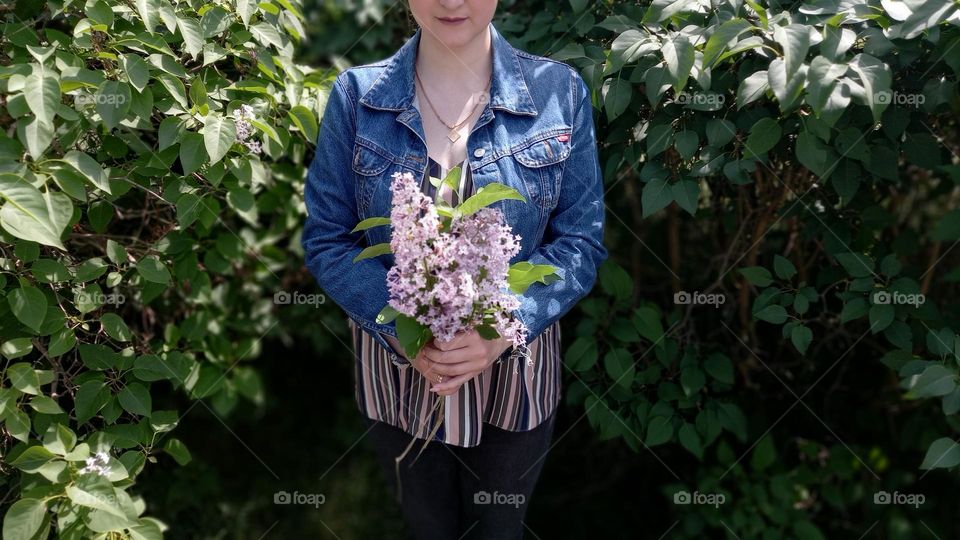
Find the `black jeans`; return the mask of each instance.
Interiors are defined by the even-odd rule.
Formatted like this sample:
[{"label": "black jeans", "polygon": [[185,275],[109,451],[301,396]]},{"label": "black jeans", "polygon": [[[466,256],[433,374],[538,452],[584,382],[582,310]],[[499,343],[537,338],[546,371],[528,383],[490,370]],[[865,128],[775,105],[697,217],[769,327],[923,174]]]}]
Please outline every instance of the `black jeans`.
[{"label": "black jeans", "polygon": [[[522,521],[551,442],[556,412],[538,426],[527,432],[510,432],[484,423],[480,445],[467,448],[432,441],[411,466],[424,441],[419,439],[400,464],[401,508],[407,522],[417,540],[500,539],[508,540],[522,539],[524,526]],[[371,440],[393,493],[397,491],[395,460],[406,449],[412,437],[395,426],[365,418],[370,431],[367,438]]]}]

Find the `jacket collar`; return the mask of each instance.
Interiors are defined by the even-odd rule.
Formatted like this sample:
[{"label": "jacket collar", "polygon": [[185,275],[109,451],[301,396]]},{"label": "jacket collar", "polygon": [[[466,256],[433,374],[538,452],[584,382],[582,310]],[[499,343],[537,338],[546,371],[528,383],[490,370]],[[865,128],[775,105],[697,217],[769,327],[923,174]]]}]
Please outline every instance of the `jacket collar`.
[{"label": "jacket collar", "polygon": [[[402,111],[413,107],[414,91],[414,63],[422,31],[419,27],[415,34],[392,56],[388,58],[385,68],[374,83],[360,99],[360,103],[376,109]],[[537,115],[537,110],[531,97],[520,66],[520,62],[516,51],[504,37],[499,33],[491,22],[489,26],[493,52],[493,78],[490,91],[491,95],[490,107],[506,110],[518,114]]]}]

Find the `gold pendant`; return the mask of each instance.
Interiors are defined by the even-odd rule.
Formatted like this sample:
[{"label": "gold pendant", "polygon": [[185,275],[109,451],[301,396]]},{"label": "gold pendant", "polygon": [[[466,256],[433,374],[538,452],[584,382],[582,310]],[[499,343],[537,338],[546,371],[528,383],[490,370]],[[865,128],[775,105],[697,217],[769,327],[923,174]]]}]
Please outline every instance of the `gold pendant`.
[{"label": "gold pendant", "polygon": [[447,135],[448,139],[452,142],[456,142],[461,136],[459,132],[455,129],[453,129]]}]

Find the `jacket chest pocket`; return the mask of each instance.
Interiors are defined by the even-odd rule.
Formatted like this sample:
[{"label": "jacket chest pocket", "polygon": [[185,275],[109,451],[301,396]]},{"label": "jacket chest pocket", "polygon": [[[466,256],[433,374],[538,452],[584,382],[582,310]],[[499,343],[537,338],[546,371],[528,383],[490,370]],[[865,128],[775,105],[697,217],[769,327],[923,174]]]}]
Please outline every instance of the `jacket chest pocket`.
[{"label": "jacket chest pocket", "polygon": [[[357,138],[353,150],[352,169],[357,178],[356,193],[358,214],[361,220],[375,216],[389,216],[391,193],[389,188],[391,181],[392,174],[398,170],[397,159],[394,155],[376,144],[361,138]],[[381,226],[368,229],[365,233],[370,244],[389,241],[389,227]]]},{"label": "jacket chest pocket", "polygon": [[547,216],[557,206],[561,178],[566,160],[571,151],[571,130],[567,128],[559,128],[545,131],[530,137],[512,148],[512,157],[530,195],[531,202],[538,205],[541,211]]}]

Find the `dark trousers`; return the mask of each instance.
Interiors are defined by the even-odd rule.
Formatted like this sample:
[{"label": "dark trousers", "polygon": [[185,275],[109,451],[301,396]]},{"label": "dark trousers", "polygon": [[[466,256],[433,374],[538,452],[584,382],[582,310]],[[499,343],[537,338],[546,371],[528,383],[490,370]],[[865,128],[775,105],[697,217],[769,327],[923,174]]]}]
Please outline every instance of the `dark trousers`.
[{"label": "dark trousers", "polygon": [[[480,445],[468,448],[431,441],[414,464],[413,462],[424,441],[419,439],[400,464],[401,508],[407,522],[417,540],[455,540],[459,539],[514,540],[523,538],[523,518],[550,446],[556,413],[533,429],[525,432],[510,432],[484,423]],[[400,429],[385,423],[366,419],[369,430],[367,438],[372,441],[393,493],[397,491],[395,460],[406,449],[412,437]]]}]

